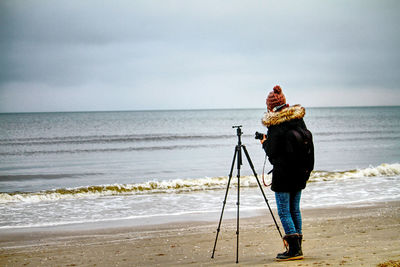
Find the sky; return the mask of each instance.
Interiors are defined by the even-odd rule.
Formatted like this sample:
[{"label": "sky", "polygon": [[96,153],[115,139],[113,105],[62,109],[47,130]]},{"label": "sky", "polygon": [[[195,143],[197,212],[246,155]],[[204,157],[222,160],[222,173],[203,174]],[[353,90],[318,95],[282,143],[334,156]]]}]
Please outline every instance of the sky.
[{"label": "sky", "polygon": [[293,1],[245,0],[176,0],[115,0],[111,1],[87,0],[0,0],[0,112],[86,111],[107,110],[196,109],[221,108],[264,108],[266,96],[277,83],[281,86],[289,104],[301,104],[307,107],[338,106],[400,105],[400,8],[400,0],[299,0]]}]

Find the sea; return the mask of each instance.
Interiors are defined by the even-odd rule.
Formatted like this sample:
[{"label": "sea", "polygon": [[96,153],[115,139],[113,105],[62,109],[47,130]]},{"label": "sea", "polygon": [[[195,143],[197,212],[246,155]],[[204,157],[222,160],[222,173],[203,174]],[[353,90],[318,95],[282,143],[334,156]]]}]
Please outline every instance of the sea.
[{"label": "sea", "polygon": [[[267,174],[272,168],[259,141],[254,138],[255,131],[267,133],[267,129],[260,123],[265,109],[224,109],[220,110],[181,110],[41,113],[0,113],[0,233],[12,230],[29,230],[56,227],[79,227],[94,228],[99,227],[151,225],[188,221],[218,221],[226,190],[228,194],[223,218],[235,218],[238,181],[235,162],[230,188],[226,187],[238,138],[235,125],[241,125],[243,133],[241,137],[257,174],[256,179],[246,157],[242,160],[240,182],[240,211],[242,217],[268,214],[267,206],[260,190],[264,191],[269,204],[275,210],[274,193],[264,183],[268,184],[272,176]],[[381,202],[400,200],[400,106],[387,107],[352,107],[306,108],[305,123],[313,134],[315,150],[315,168],[302,195],[301,207],[305,209],[341,206],[363,206]]]}]

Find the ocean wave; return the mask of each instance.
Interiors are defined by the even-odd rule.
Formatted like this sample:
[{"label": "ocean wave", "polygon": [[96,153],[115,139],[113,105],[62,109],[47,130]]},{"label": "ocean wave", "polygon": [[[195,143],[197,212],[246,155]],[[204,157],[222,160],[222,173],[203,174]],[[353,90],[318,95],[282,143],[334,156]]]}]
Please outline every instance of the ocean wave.
[{"label": "ocean wave", "polygon": [[[164,193],[178,193],[203,190],[209,190],[220,189],[226,187],[227,177],[215,177],[196,179],[179,179],[160,181],[149,181],[144,183],[128,184],[117,184],[101,185],[71,188],[56,189],[38,192],[26,192],[4,193],[0,193],[0,203],[15,202],[35,202],[56,200],[65,199],[86,198],[108,196],[128,194]],[[249,180],[250,177],[242,177],[242,181]],[[232,185],[236,184],[233,180]],[[245,187],[246,182],[242,183]]]},{"label": "ocean wave", "polygon": [[361,169],[357,169],[346,171],[329,172],[327,171],[316,171],[312,172],[312,174],[310,178],[310,182],[326,181],[344,179],[358,178],[369,177],[378,177],[395,176],[400,175],[400,163],[388,164],[384,163],[376,167],[372,166],[367,168]]},{"label": "ocean wave", "polygon": [[32,145],[38,145],[81,144],[86,144],[84,143],[93,144],[98,143],[102,144],[107,143],[120,143],[143,142],[152,141],[156,139],[159,141],[202,140],[215,139],[223,139],[232,137],[236,137],[232,135],[225,135],[221,134],[217,135],[191,135],[163,134],[137,134],[133,135],[103,135],[81,136],[50,137],[25,138],[5,139],[0,139],[0,145],[12,145],[14,146],[19,145],[23,146]]},{"label": "ocean wave", "polygon": [[[217,140],[221,140],[236,137],[232,135],[216,134],[201,135],[191,134],[184,135],[168,134],[136,134],[134,135],[103,135],[81,136],[51,137],[24,138],[6,139],[0,139],[0,156],[25,156],[55,154],[68,154],[106,152],[120,152],[143,151],[169,150],[180,149],[187,149],[225,145],[223,144],[213,144],[216,142],[221,143]],[[185,144],[184,140],[195,141],[190,144]],[[156,139],[157,143],[153,143]]]},{"label": "ocean wave", "polygon": [[357,142],[364,141],[374,140],[376,141],[380,140],[385,141],[394,141],[399,140],[400,136],[364,136],[357,136],[353,137],[342,137],[336,138],[336,137],[328,139],[321,139],[317,141],[320,142],[340,142],[359,141]]},{"label": "ocean wave", "polygon": [[[50,190],[38,192],[26,192],[0,193],[0,204],[15,202],[27,202],[31,203],[45,201],[54,201],[66,199],[96,198],[101,197],[121,195],[147,194],[168,193],[181,193],[206,190],[212,190],[225,189],[227,185],[228,177],[208,177],[197,179],[179,179],[160,181],[149,181],[144,183],[128,184],[120,184],[100,185],[72,188],[66,188]],[[396,176],[400,175],[400,162],[393,164],[382,164],[376,167],[371,167],[363,169],[336,172],[320,171],[313,171],[310,178],[309,182],[317,182],[341,180],[368,177],[379,177]],[[254,187],[258,186],[257,181],[253,176],[243,176],[241,179],[241,187]],[[232,177],[231,184],[233,187],[237,186],[237,181],[236,177]],[[267,175],[266,180],[271,180],[271,175]],[[258,176],[261,184],[261,175]]]},{"label": "ocean wave", "polygon": [[344,136],[353,135],[359,136],[364,135],[370,135],[379,136],[383,134],[398,134],[398,131],[394,130],[387,130],[389,129],[381,130],[366,130],[358,131],[350,129],[345,130],[347,131],[319,131],[317,130],[313,132],[314,135],[325,136],[336,136],[340,135]]},{"label": "ocean wave", "polygon": [[37,174],[7,175],[0,175],[0,182],[9,181],[21,181],[30,180],[41,179],[39,180],[47,179],[52,180],[50,179],[71,178],[82,178],[83,176],[102,175],[104,174],[102,173],[97,173],[93,172],[95,173],[63,173],[55,174],[57,173],[51,174]]},{"label": "ocean wave", "polygon": [[129,147],[115,148],[99,148],[77,149],[70,149],[48,150],[22,151],[6,152],[0,152],[0,156],[23,156],[56,154],[68,154],[89,153],[93,153],[98,152],[102,153],[107,152],[121,152],[144,151],[166,150],[185,149],[201,148],[212,147],[221,147],[229,145],[227,144],[211,144],[206,143],[202,144],[198,144],[174,145],[146,146]]}]

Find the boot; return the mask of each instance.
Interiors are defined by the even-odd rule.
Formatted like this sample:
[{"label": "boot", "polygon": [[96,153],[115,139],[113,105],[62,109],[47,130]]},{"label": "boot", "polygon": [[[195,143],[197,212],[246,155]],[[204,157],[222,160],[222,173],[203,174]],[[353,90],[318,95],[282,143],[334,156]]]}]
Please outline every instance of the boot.
[{"label": "boot", "polygon": [[277,261],[283,261],[298,260],[303,259],[303,255],[301,250],[300,243],[301,238],[300,235],[296,234],[292,234],[290,235],[285,235],[284,240],[286,240],[289,246],[289,250],[283,253],[279,253],[276,258]]},{"label": "boot", "polygon": [[[302,248],[302,244],[303,236],[302,234],[298,234],[299,242],[299,252],[302,256],[303,255]],[[276,255],[278,256],[285,255],[289,252],[287,251],[283,252],[285,253],[280,253]],[[285,237],[284,238],[286,241]]]}]

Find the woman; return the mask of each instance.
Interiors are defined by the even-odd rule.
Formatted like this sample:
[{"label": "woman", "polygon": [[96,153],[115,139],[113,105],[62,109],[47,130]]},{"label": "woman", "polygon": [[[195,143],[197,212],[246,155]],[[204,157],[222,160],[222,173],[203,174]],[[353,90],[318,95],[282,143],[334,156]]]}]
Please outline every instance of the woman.
[{"label": "woman", "polygon": [[[302,235],[302,221],[300,209],[300,201],[302,189],[304,189],[310,173],[305,174],[302,168],[298,166],[301,159],[296,158],[294,151],[287,134],[293,130],[307,130],[306,126],[303,120],[305,113],[305,109],[299,105],[289,106],[283,93],[281,87],[277,85],[273,89],[269,94],[266,102],[268,111],[263,117],[262,122],[268,129],[268,134],[261,142],[271,164],[273,165],[271,190],[275,191],[275,195],[279,216],[285,232],[284,240],[286,240],[290,249],[283,253],[278,254],[276,259],[279,261],[304,259],[301,247]],[[312,165],[314,152],[312,147]]]}]

